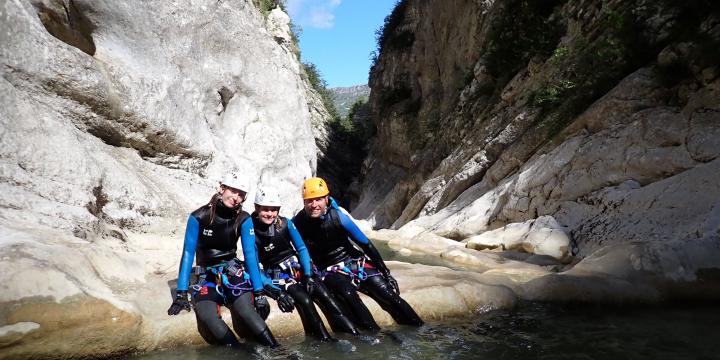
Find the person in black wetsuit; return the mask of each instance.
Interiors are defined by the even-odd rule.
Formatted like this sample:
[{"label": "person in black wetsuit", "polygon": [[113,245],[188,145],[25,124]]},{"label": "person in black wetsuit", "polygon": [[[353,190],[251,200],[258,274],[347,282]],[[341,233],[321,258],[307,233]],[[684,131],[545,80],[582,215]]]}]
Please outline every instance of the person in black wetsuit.
[{"label": "person in black wetsuit", "polygon": [[[192,295],[199,334],[210,344],[230,346],[239,346],[238,340],[220,316],[220,306],[224,305],[231,310],[233,327],[239,336],[250,334],[261,344],[274,347],[279,345],[264,321],[270,310],[267,300],[263,298],[253,300],[252,285],[241,261],[236,258],[237,243],[241,223],[250,215],[240,209],[248,190],[248,183],[236,174],[230,174],[221,183],[219,192],[212,197],[209,203],[192,212],[188,218],[175,298],[168,311],[168,315],[176,315],[182,310],[190,311],[192,302],[187,298],[191,273],[199,275],[197,284],[192,285]],[[192,268],[193,258],[196,258],[196,267]],[[283,310],[292,311],[292,302],[289,307]],[[270,283],[269,278],[258,280]]]},{"label": "person in black wetsuit", "polygon": [[306,334],[314,336],[322,341],[333,341],[313,304],[314,299],[325,314],[334,330],[358,335],[356,327],[342,311],[339,305],[326,288],[313,272],[308,252],[292,221],[278,214],[281,206],[279,194],[274,189],[261,187],[257,190],[255,201],[255,212],[241,224],[242,247],[248,272],[252,281],[256,297],[261,296],[266,291],[260,281],[262,271],[259,266],[260,262],[266,274],[276,286],[286,290],[292,297],[301,318]]},{"label": "person in black wetsuit", "polygon": [[292,220],[305,243],[312,259],[319,270],[323,282],[353,314],[353,321],[361,328],[371,331],[376,331],[380,329],[371,314],[358,295],[357,290],[371,297],[400,324],[418,326],[423,324],[422,320],[407,302],[399,296],[399,287],[377,250],[352,220],[348,213],[329,196],[329,190],[325,181],[320,178],[310,178],[305,181],[303,187],[304,208]]}]

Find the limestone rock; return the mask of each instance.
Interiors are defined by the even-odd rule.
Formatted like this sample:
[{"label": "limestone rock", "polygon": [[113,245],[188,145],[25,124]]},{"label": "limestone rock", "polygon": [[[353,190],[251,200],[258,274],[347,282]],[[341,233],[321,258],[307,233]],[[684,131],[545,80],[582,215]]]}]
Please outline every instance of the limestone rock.
[{"label": "limestone rock", "polygon": [[[4,358],[65,358],[87,356],[108,356],[131,352],[141,352],[177,346],[205,346],[196,330],[195,315],[183,312],[177,316],[167,316],[166,311],[172,301],[171,287],[176,276],[176,264],[169,257],[167,251],[146,251],[147,270],[137,272],[147,274],[133,281],[113,276],[111,288],[103,292],[94,290],[92,294],[77,293],[56,301],[62,286],[79,286],[99,276],[111,276],[80,267],[63,284],[54,277],[42,277],[51,289],[39,289],[42,293],[54,296],[36,296],[33,301],[4,302],[3,315],[6,320],[0,331],[0,339]],[[388,265],[399,283],[403,296],[425,321],[434,321],[497,309],[509,309],[515,305],[516,295],[506,287],[485,283],[477,273],[456,271],[447,268],[388,261]],[[298,313],[284,314],[278,310],[271,300],[272,312],[266,323],[280,339],[302,332],[302,326]],[[361,295],[381,327],[394,325],[394,321],[373,300]],[[58,268],[64,272],[75,263],[106,269],[69,255],[59,254],[68,260]],[[131,234],[131,247],[146,245],[148,239],[141,234]],[[10,273],[15,282],[36,278],[35,274]],[[103,246],[86,245],[89,250],[83,251],[87,256]],[[230,313],[225,309],[221,315],[230,326]],[[119,271],[130,266],[122,263],[111,268]],[[17,251],[33,250],[26,246]],[[142,268],[142,263],[132,265]],[[4,276],[3,281],[12,281]]]},{"label": "limestone rock", "polygon": [[386,243],[391,248],[398,251],[404,256],[419,254],[441,257],[447,264],[460,265],[461,268],[481,273],[494,269],[500,269],[517,270],[526,269],[546,274],[547,270],[525,261],[517,261],[501,253],[474,250],[466,248],[465,244],[427,232],[409,237],[401,231],[387,230],[373,231],[368,236],[374,241]]},{"label": "limestone rock", "polygon": [[[182,247],[183,230],[187,214],[208,201],[225,172],[239,170],[250,179],[252,199],[257,182],[277,186],[283,201],[283,215],[291,216],[302,204],[297,192],[303,179],[315,172],[316,148],[311,127],[311,111],[298,58],[284,41],[280,45],[267,29],[268,24],[251,2],[195,1],[187,4],[138,2],[52,1],[4,1],[0,11],[0,125],[3,144],[0,153],[0,278],[3,282],[0,298],[3,354],[9,357],[75,357],[104,356],[159,346],[157,338],[147,335],[157,329],[157,337],[176,330],[162,321],[160,328],[152,328],[156,318],[178,322],[184,337],[194,332],[194,321],[167,319],[166,310]],[[282,25],[283,15],[274,11],[270,23]],[[287,31],[286,27],[272,28],[275,36]]]},{"label": "limestone rock", "polygon": [[277,7],[270,11],[266,19],[267,25],[267,29],[274,38],[276,42],[283,44],[292,44],[292,38],[290,26],[290,18],[283,10]]},{"label": "limestone rock", "polygon": [[486,232],[469,238],[465,240],[468,248],[475,249],[491,249],[501,247],[503,250],[508,249],[521,249],[528,253],[551,256],[557,259],[566,259],[569,255],[570,239],[561,225],[551,216],[546,215],[533,220],[529,220],[522,223],[513,223],[506,225],[501,228]]},{"label": "limestone rock", "polygon": [[[48,33],[59,25],[47,22],[63,15],[64,8],[42,3],[11,3],[3,13],[2,79],[6,161],[4,172],[5,184],[26,184],[18,188],[33,194],[50,192],[33,210],[43,216],[43,204],[51,201],[66,207],[68,222],[55,221],[53,225],[72,227],[75,221],[92,228],[93,217],[84,206],[98,201],[103,207],[94,210],[111,222],[145,226],[153,216],[178,215],[204,202],[224,172],[240,168],[254,183],[264,181],[276,182],[291,214],[300,204],[296,192],[302,179],[312,173],[316,160],[306,96],[301,90],[300,67],[293,55],[275,43],[264,29],[260,14],[248,5],[237,7],[222,3],[198,3],[197,8],[208,13],[199,18],[184,9],[127,3],[117,4],[74,1],[71,7],[93,25],[90,35],[96,48],[91,56]],[[7,202],[4,212],[21,211],[29,207],[18,199],[2,198]],[[52,177],[54,186],[42,186]],[[54,16],[38,17],[49,12]]]},{"label": "limestone rock", "polygon": [[[522,286],[511,287],[527,299],[561,299],[563,291],[572,292],[575,299],[606,301],[612,298],[654,301],[690,293],[704,299],[700,292],[685,292],[687,284],[709,285],[690,275],[674,285],[664,280],[668,264],[681,263],[684,270],[697,262],[706,276],[720,270],[720,262],[700,254],[700,247],[714,255],[719,239],[720,221],[717,179],[720,150],[720,86],[717,61],[710,55],[720,42],[720,27],[716,12],[697,11],[680,4],[613,2],[564,3],[555,7],[517,2],[462,2],[452,10],[437,3],[408,0],[396,6],[381,37],[381,52],[370,76],[370,107],[379,132],[366,162],[368,169],[360,204],[353,211],[356,217],[368,219],[376,228],[391,227],[396,233],[377,232],[402,254],[433,253],[470,267],[477,260],[477,271],[503,273],[501,249],[476,251],[482,256],[466,256],[474,250],[458,248],[457,241],[479,249],[502,246],[560,258],[568,265],[542,265],[559,274],[527,273]],[[647,267],[644,286],[632,272],[572,274],[574,264],[583,269],[598,251],[642,242],[644,251],[668,259],[684,259]],[[609,19],[608,11],[631,22],[633,32]],[[685,15],[697,19],[690,33],[683,19]],[[600,257],[597,264],[614,263],[614,257]],[[553,294],[541,290],[545,286],[558,286]],[[518,284],[504,275],[502,285]],[[705,293],[714,300],[718,293],[709,289]],[[594,284],[596,290],[587,289],[582,281]],[[497,256],[492,263],[476,259]],[[553,224],[538,225],[549,218]]]}]

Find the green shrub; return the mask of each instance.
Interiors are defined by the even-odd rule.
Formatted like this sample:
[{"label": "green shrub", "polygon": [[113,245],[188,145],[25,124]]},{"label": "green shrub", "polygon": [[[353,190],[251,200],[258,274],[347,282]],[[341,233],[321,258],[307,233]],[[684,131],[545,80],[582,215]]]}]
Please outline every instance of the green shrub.
[{"label": "green shrub", "polygon": [[560,46],[554,50],[549,60],[551,63],[556,64],[563,62],[568,56],[570,52],[568,48],[565,46]]},{"label": "green shrub", "polygon": [[404,20],[405,14],[408,4],[408,0],[399,0],[395,5],[393,9],[389,15],[385,17],[383,25],[375,31],[376,50],[371,53],[371,71],[377,62],[379,55],[385,50],[393,48],[398,49],[404,49],[408,48],[414,43],[415,37],[414,32],[407,30],[397,31],[398,27]]},{"label": "green shrub", "polygon": [[561,16],[552,16],[557,8],[563,5],[567,0],[509,0],[502,3],[498,9],[498,14],[493,17],[488,45],[484,55],[489,71],[498,81],[497,88],[502,87],[518,71],[525,66],[531,58],[538,56],[545,58],[551,55],[564,32],[565,26]]},{"label": "green shrub", "polygon": [[411,97],[412,91],[409,87],[403,83],[396,83],[397,87],[387,88],[382,88],[378,89],[379,99],[379,103],[383,108],[388,107],[394,104],[398,103]]},{"label": "green shrub", "polygon": [[630,2],[613,4],[603,4],[600,23],[596,26],[604,31],[600,33],[580,35],[567,44],[557,47],[549,58],[548,63],[555,66],[559,72],[544,85],[530,95],[530,105],[541,109],[539,116],[541,128],[546,130],[546,134],[549,139],[555,136],[581,112],[587,108],[591,103],[610,90],[620,80],[639,67],[649,62],[658,51],[642,36],[646,20],[654,14],[652,9]]},{"label": "green shrub", "polygon": [[409,30],[404,30],[398,31],[399,25],[404,21],[405,13],[407,9],[408,0],[399,0],[396,4],[391,13],[384,20],[384,24],[378,29],[375,32],[376,45],[377,53],[380,53],[384,50],[391,49],[404,49],[408,48],[414,43],[415,37],[414,33]]},{"label": "green shrub", "polygon": [[332,129],[344,140],[349,142],[354,146],[364,147],[368,140],[374,135],[375,131],[373,124],[365,122],[371,119],[355,119],[362,107],[367,106],[366,100],[364,98],[360,98],[354,102],[349,111],[347,117],[334,117],[330,123]]},{"label": "green shrub", "polygon": [[320,95],[324,106],[333,119],[335,118],[339,118],[337,110],[332,99],[332,95],[327,87],[327,82],[323,79],[321,74],[316,65],[310,62],[302,62],[303,68],[308,81],[311,85]]},{"label": "green shrub", "polygon": [[269,14],[275,7],[279,5],[283,10],[285,5],[283,0],[252,0],[256,6],[260,11],[265,19]]},{"label": "green shrub", "polygon": [[553,107],[562,102],[569,90],[575,88],[576,84],[572,81],[568,80],[561,80],[549,84],[537,91],[531,94],[530,98],[532,106],[543,108],[545,109]]}]

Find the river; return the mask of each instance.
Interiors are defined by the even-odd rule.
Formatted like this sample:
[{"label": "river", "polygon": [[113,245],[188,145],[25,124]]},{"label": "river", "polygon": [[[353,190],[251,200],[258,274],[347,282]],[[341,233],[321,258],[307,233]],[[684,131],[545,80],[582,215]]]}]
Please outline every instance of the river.
[{"label": "river", "polygon": [[[357,337],[341,334],[337,343],[320,343],[301,335],[280,339],[283,348],[271,349],[249,345],[239,350],[214,347],[186,348],[163,351],[124,358],[128,360],[215,359],[338,359],[485,359],[494,360],[517,359],[566,359],[570,360],[599,359],[615,360],[636,359],[675,359],[720,360],[720,330],[720,307],[716,304],[683,304],[612,306],[580,304],[559,304],[520,302],[516,308],[472,315],[462,319],[449,319],[442,322],[431,322],[418,329],[410,327],[397,326],[384,329],[381,333]],[[459,270],[467,270],[460,266],[429,255],[403,256],[380,243],[377,245],[385,259],[452,267]]]},{"label": "river", "polygon": [[585,305],[565,305],[534,303],[522,303],[512,311],[495,311],[466,318],[427,324],[420,328],[398,327],[387,328],[377,335],[357,337],[341,335],[338,343],[330,344],[322,343],[300,336],[281,339],[282,349],[272,350],[253,345],[239,350],[210,347],[177,349],[125,358],[129,360],[212,359],[338,359],[490,359],[494,360],[515,359],[606,359],[610,360],[631,359],[720,359],[718,348],[720,341],[720,308],[711,305],[695,306],[684,305],[664,306],[605,307]]}]

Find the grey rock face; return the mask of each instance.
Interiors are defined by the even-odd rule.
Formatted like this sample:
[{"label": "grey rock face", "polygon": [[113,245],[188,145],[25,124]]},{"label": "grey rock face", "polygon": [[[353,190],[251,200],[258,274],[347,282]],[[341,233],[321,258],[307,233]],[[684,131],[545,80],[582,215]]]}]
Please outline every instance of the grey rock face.
[{"label": "grey rock face", "polygon": [[[52,36],[47,30],[63,24],[43,25],[39,14],[52,12],[51,20],[66,15],[57,3],[7,4],[3,22],[3,70],[5,111],[4,124],[9,178],[18,178],[24,173],[33,182],[39,183],[52,176],[59,193],[68,193],[71,199],[50,199],[84,208],[91,200],[105,203],[94,212],[105,210],[114,222],[139,222],[148,212],[152,215],[177,214],[177,205],[182,205],[182,212],[200,199],[185,196],[205,196],[224,172],[235,169],[244,171],[254,183],[269,179],[286,186],[282,189],[290,207],[297,207],[299,202],[289,191],[313,171],[315,160],[306,96],[300,89],[299,68],[293,54],[270,39],[263,27],[263,19],[247,5],[236,7],[220,4],[196,4],[212,21],[172,7],[158,7],[147,4],[85,3],[76,1],[66,7],[82,13],[86,22],[94,23],[91,36],[95,49],[92,56]],[[186,190],[180,199],[166,198],[161,194],[174,183]],[[148,179],[135,179],[139,170],[158,173]],[[192,183],[201,185],[206,191],[191,190]],[[6,208],[25,207],[11,202]],[[133,185],[132,192],[120,189]],[[25,186],[31,193],[35,185]]]},{"label": "grey rock face", "polygon": [[[182,246],[182,232],[187,214],[208,201],[225,172],[237,170],[249,178],[251,200],[257,183],[275,185],[281,193],[285,216],[300,208],[299,185],[316,170],[316,148],[311,127],[310,103],[297,58],[283,34],[282,16],[276,14],[266,20],[250,2],[195,1],[190,3],[165,3],[134,1],[10,1],[0,4],[0,189],[0,257],[2,261],[2,357],[97,356],[156,346],[144,334],[167,335],[167,323],[177,322],[186,335],[194,322],[169,319],[165,313]],[[100,347],[73,347],[86,340]],[[108,323],[102,326],[92,317],[101,314]],[[117,332],[97,331],[117,323]],[[65,323],[66,337],[55,327]],[[44,346],[34,346],[40,338]]]},{"label": "grey rock face", "polygon": [[[367,172],[359,205],[353,209],[353,216],[366,219],[376,228],[397,228],[397,247],[418,252],[404,243],[424,243],[431,234],[446,252],[430,247],[445,258],[461,251],[442,242],[460,239],[476,250],[505,246],[540,254],[577,255],[582,268],[604,261],[597,251],[612,253],[617,269],[634,267],[631,256],[621,259],[620,248],[646,254],[643,270],[654,275],[653,283],[690,281],[717,270],[720,239],[720,193],[715,181],[720,145],[720,99],[717,61],[707,56],[720,42],[720,27],[716,12],[696,13],[685,5],[584,2],[528,8],[515,1],[465,2],[453,9],[429,2],[407,0],[397,7],[385,36],[386,42],[372,73],[370,104],[378,132],[366,164]],[[531,224],[550,218],[557,223],[532,238],[543,240],[534,245],[524,242],[532,233]],[[671,297],[667,289],[685,292],[684,285],[663,283],[654,300]],[[538,293],[540,286],[526,298],[562,298],[561,293]],[[691,13],[696,21],[687,25],[682,19]],[[616,288],[609,287],[600,297],[607,299]],[[565,290],[579,283],[561,281]],[[717,286],[717,281],[706,281],[699,285]],[[532,30],[542,23],[543,33]],[[621,277],[631,273],[618,270]]]}]

